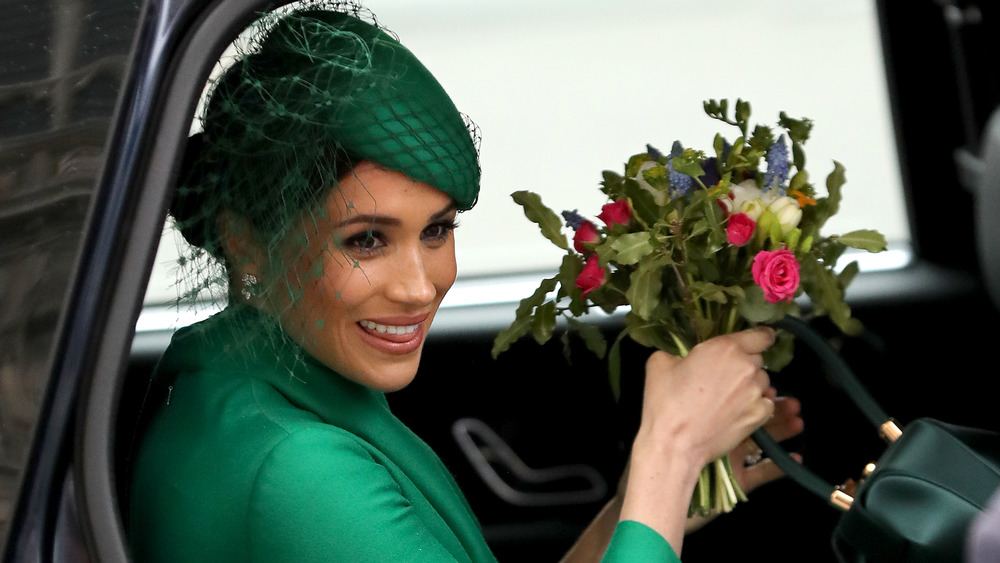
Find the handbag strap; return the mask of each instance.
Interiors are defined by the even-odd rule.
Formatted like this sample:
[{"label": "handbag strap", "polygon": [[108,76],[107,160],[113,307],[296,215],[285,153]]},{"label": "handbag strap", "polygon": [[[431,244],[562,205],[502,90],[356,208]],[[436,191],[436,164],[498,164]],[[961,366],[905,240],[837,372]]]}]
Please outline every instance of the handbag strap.
[{"label": "handbag strap", "polygon": [[[898,428],[860,382],[846,362],[824,337],[813,329],[802,319],[788,316],[776,322],[775,326],[791,333],[810,348],[818,357],[826,370],[835,382],[848,396],[871,423],[890,441],[898,437]],[[809,491],[838,508],[846,510],[853,500],[838,487],[827,482],[814,472],[797,461],[761,427],[753,433],[752,437],[761,449],[792,479]]]},{"label": "handbag strap", "polygon": [[817,356],[828,373],[843,390],[871,423],[879,429],[891,419],[860,382],[847,363],[835,349],[830,345],[829,341],[800,318],[788,316],[774,323],[777,327],[792,333],[798,339],[809,347]]}]

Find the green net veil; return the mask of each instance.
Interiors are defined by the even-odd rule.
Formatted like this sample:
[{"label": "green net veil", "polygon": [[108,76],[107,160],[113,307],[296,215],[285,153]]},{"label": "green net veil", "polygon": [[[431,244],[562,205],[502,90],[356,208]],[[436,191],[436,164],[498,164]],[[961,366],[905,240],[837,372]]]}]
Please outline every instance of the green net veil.
[{"label": "green net veil", "polygon": [[[230,213],[243,219],[247,234],[273,254],[272,263],[289,259],[275,250],[287,244],[291,225],[312,213],[321,220],[326,199],[359,162],[370,161],[446,192],[460,212],[476,204],[480,181],[478,129],[459,110],[426,67],[375,19],[374,15],[355,2],[308,2],[265,14],[235,44],[235,62],[206,88],[208,100],[194,122],[197,133],[191,136],[169,215],[192,249],[181,254],[178,277],[182,305],[208,297],[218,302],[274,291],[293,292],[280,274],[245,285],[232,280],[233,258],[224,254],[219,231],[219,213]],[[336,241],[330,240],[330,252],[337,254]]]}]

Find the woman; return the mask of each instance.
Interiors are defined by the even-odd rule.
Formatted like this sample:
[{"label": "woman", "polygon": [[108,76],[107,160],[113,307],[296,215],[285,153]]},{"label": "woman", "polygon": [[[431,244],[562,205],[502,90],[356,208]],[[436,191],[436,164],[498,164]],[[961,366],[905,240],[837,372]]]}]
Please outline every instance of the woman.
[{"label": "woman", "polygon": [[[269,17],[263,37],[217,84],[203,118],[204,131],[194,139],[171,213],[186,238],[225,266],[231,306],[211,319],[177,332],[159,365],[144,409],[148,415],[132,469],[130,534],[136,560],[211,561],[493,561],[468,504],[435,454],[390,413],[383,393],[405,387],[415,376],[426,331],[456,275],[453,231],[457,213],[475,204],[479,185],[478,152],[467,125],[437,81],[396,39],[364,20],[357,7],[340,6]],[[676,560],[683,539],[688,504],[701,466],[731,450],[745,454],[748,434],[769,419],[780,438],[799,431],[796,403],[775,400],[759,355],[774,341],[770,329],[758,329],[705,342],[683,360],[658,352],[649,358],[642,420],[621,489],[569,553],[570,560]],[[778,475],[767,463],[739,471],[747,490]]]}]

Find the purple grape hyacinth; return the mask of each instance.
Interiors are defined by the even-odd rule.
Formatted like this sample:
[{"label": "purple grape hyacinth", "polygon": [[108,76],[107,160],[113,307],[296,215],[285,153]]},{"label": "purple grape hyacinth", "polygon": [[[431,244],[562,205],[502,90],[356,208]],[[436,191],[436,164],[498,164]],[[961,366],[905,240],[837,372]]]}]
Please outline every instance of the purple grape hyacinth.
[{"label": "purple grape hyacinth", "polygon": [[571,228],[575,231],[579,229],[582,224],[585,220],[585,218],[578,214],[577,211],[578,210],[568,211],[563,210],[562,215],[566,222],[566,225]]},{"label": "purple grape hyacinth", "polygon": [[674,141],[671,149],[670,158],[667,163],[668,177],[671,188],[679,195],[685,195],[691,188],[693,179],[685,174],[675,171],[672,164],[672,158],[682,155],[683,148],[679,141]]},{"label": "purple grape hyacinth", "polygon": [[789,172],[788,154],[788,150],[783,137],[779,137],[770,147],[766,157],[768,165],[765,175],[764,188],[765,191],[775,187],[781,190],[782,194],[784,193],[783,183],[787,180]]}]

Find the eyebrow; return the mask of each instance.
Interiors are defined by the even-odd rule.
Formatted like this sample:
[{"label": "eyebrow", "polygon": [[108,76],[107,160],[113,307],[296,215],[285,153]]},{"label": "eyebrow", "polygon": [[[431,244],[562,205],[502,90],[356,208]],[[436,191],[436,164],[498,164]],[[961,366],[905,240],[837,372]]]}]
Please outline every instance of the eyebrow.
[{"label": "eyebrow", "polygon": [[[395,217],[373,214],[359,214],[337,223],[336,228],[340,228],[359,223],[375,225],[398,226],[403,222]],[[455,209],[454,205],[450,203],[443,208],[430,216],[429,222],[439,221]]]}]

